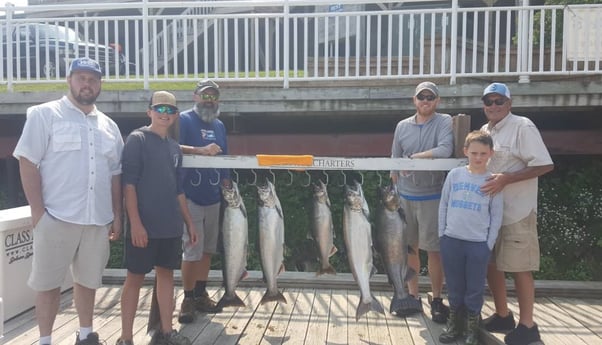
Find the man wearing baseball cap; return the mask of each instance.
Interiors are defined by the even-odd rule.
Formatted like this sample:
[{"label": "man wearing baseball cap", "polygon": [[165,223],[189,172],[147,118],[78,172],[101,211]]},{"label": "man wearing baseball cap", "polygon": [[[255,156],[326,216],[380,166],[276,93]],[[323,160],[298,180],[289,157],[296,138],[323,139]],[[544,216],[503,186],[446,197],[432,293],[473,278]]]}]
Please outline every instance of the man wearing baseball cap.
[{"label": "man wearing baseball cap", "polygon": [[[392,182],[397,184],[402,206],[406,216],[409,243],[413,249],[408,256],[408,266],[419,273],[420,265],[419,248],[428,252],[428,268],[433,296],[431,307],[431,318],[438,323],[446,323],[450,309],[444,304],[441,296],[444,278],[443,268],[441,262],[438,229],[438,215],[441,192],[445,178],[445,173],[441,171],[391,171]],[[450,157],[453,151],[452,119],[450,115],[438,113],[436,109],[440,99],[438,87],[428,80],[417,85],[413,99],[416,110],[415,114],[399,122],[396,127],[392,147],[392,158],[408,158],[425,159]],[[403,317],[423,311],[419,295],[417,274],[408,283],[409,297],[401,302],[395,309],[396,314]]]},{"label": "man wearing baseball cap", "polygon": [[[553,162],[537,128],[530,119],[511,113],[512,100],[509,88],[504,83],[493,83],[485,88],[482,99],[488,123],[481,128],[492,136],[494,143],[494,154],[487,167],[493,174],[492,178],[482,186],[481,191],[487,194],[504,193],[504,207],[502,225],[492,255],[492,260],[488,272],[488,282],[495,304],[495,313],[484,320],[484,327],[491,332],[509,332],[505,337],[506,344],[515,345],[529,344],[541,340],[537,325],[533,322],[534,298],[534,282],[532,272],[539,270],[540,259],[538,237],[536,223],[538,177],[553,169]],[[508,309],[505,282],[505,271],[513,274],[520,312],[519,324],[516,328],[512,312]]]},{"label": "man wearing baseball cap", "polygon": [[99,336],[92,328],[96,289],[101,286],[103,271],[109,257],[109,240],[117,240],[121,231],[121,156],[123,145],[122,136],[115,122],[95,107],[95,102],[101,90],[101,69],[97,62],[88,58],[79,58],[72,61],[67,79],[69,90],[61,99],[28,108],[24,129],[13,154],[19,161],[21,178],[24,191],[30,206],[34,230],[33,261],[28,284],[36,293],[36,315],[40,336],[39,345],[50,345],[53,326],[59,306],[60,288],[70,266],[73,277],[74,299],[81,327],[76,335],[76,345],[99,345]]},{"label": "man wearing baseball cap", "polygon": [[[195,312],[208,313],[216,313],[221,311],[214,300],[207,294],[206,287],[212,255],[217,252],[217,245],[219,230],[219,217],[221,198],[221,189],[220,184],[229,184],[229,171],[225,169],[192,169],[186,169],[183,187],[198,235],[198,240],[196,244],[192,245],[186,231],[183,236],[183,252],[181,269],[184,292],[184,298],[182,302],[178,319],[182,323],[194,322]],[[195,103],[194,107],[180,114],[180,145],[184,154],[208,155],[213,156],[228,153],[225,125],[218,119],[220,112],[220,89],[217,83],[209,79],[205,79],[198,82],[194,89],[193,99]]]}]

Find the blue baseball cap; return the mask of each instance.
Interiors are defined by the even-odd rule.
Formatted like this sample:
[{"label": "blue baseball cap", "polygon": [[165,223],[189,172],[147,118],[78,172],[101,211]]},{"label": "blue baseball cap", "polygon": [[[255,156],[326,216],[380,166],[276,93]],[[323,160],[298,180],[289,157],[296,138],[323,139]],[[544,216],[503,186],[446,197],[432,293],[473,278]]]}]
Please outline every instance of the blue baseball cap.
[{"label": "blue baseball cap", "polygon": [[70,67],[69,71],[69,75],[76,71],[82,71],[94,73],[101,77],[102,77],[102,72],[100,66],[98,62],[90,58],[86,57],[77,58],[72,61]]},{"label": "blue baseball cap", "polygon": [[498,94],[505,97],[509,99],[511,99],[510,91],[506,85],[502,83],[493,83],[488,86],[484,89],[483,95],[481,99],[483,99],[488,95],[494,93]]}]

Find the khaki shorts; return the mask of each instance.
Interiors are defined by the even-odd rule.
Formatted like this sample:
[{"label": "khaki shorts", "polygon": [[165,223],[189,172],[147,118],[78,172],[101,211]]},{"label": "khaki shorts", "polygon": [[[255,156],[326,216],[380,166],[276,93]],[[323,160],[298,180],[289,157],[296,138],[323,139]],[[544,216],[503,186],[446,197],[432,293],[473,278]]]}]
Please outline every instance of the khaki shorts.
[{"label": "khaki shorts", "polygon": [[201,206],[187,199],[187,203],[191,216],[197,231],[197,243],[193,246],[190,245],[190,240],[185,227],[182,239],[183,252],[181,260],[188,261],[197,261],[201,260],[203,254],[215,254],[217,251],[217,245],[219,233],[219,223],[220,203],[207,206]]},{"label": "khaki shorts", "polygon": [[438,232],[438,212],[440,199],[420,201],[408,200],[401,197],[401,204],[404,211],[407,224],[407,236],[409,244],[414,246],[418,245],[419,249],[438,252],[440,248]]},{"label": "khaki shorts", "polygon": [[540,252],[538,240],[537,225],[537,216],[535,212],[531,212],[527,217],[516,223],[506,225],[501,227],[498,238],[495,245],[493,257],[498,270],[506,272],[519,272],[538,271],[540,266]]},{"label": "khaki shorts", "polygon": [[65,277],[70,266],[74,282],[87,288],[94,289],[101,287],[103,272],[109,257],[109,225],[104,226],[72,224],[57,219],[45,212],[34,229],[33,254],[32,270],[27,284],[35,291],[46,291],[58,288],[63,284]]}]

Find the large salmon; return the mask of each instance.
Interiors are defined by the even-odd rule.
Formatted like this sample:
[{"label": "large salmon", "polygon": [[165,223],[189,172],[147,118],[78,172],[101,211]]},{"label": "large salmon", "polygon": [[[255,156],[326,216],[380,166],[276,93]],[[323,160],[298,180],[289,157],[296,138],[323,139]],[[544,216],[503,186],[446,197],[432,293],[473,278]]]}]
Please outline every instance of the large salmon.
[{"label": "large salmon", "polygon": [[267,286],[267,290],[260,303],[262,304],[272,301],[287,302],[285,298],[278,289],[277,284],[277,275],[284,271],[284,221],[282,208],[279,200],[276,194],[274,186],[269,180],[265,186],[257,186],[259,198],[258,205],[258,216],[259,220],[258,224],[260,257],[265,282]]},{"label": "large salmon", "polygon": [[338,251],[334,244],[334,234],[331,210],[330,208],[331,204],[329,199],[326,185],[320,180],[318,184],[313,184],[313,198],[312,221],[312,235],[318,249],[320,262],[320,267],[317,273],[318,276],[325,273],[336,274],[335,270],[331,265],[329,261],[330,257]]},{"label": "large salmon", "polygon": [[394,184],[379,189],[380,203],[377,215],[377,223],[376,234],[377,244],[376,248],[382,257],[389,281],[393,285],[394,293],[390,307],[390,313],[396,313],[401,308],[403,299],[407,298],[406,285],[407,281],[412,278],[415,274],[414,270],[408,267],[407,261],[409,248],[407,237],[405,218],[400,202],[399,195]]},{"label": "large salmon", "polygon": [[345,243],[350,267],[354,278],[359,287],[361,296],[356,311],[356,322],[363,315],[372,310],[384,314],[384,310],[381,304],[372,294],[370,290],[370,277],[375,271],[373,264],[372,247],[371,226],[369,222],[369,209],[360,184],[356,181],[354,187],[346,186],[346,198],[343,213],[343,230]]},{"label": "large salmon", "polygon": [[222,194],[226,204],[224,211],[222,226],[223,247],[224,247],[222,270],[225,287],[225,293],[219,301],[217,306],[220,308],[231,306],[246,306],[236,293],[236,288],[240,280],[247,276],[246,266],[247,262],[248,232],[248,222],[246,209],[238,188],[237,183],[232,182],[230,188],[226,187],[222,187]]}]

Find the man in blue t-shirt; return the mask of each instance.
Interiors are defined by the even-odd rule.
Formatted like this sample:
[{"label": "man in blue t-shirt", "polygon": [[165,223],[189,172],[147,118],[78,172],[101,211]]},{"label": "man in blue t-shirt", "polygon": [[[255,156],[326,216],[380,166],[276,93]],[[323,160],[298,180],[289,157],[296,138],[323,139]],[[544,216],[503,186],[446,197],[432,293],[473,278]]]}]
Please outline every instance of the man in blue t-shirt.
[{"label": "man in blue t-shirt", "polygon": [[[197,231],[198,242],[192,246],[185,231],[183,237],[183,252],[181,268],[183,285],[185,295],[181,307],[178,319],[180,323],[190,323],[194,321],[196,311],[206,313],[216,313],[221,311],[209,296],[205,289],[210,267],[212,254],[216,253],[219,230],[219,217],[221,197],[220,184],[229,182],[228,169],[211,169],[191,168],[186,171],[183,182],[183,186],[190,212]],[[219,105],[220,87],[212,80],[201,80],[195,87],[194,96],[195,106],[191,109],[180,113],[180,146],[184,154],[208,155],[213,156],[227,153],[226,130],[224,124],[218,119],[220,112]]]}]

